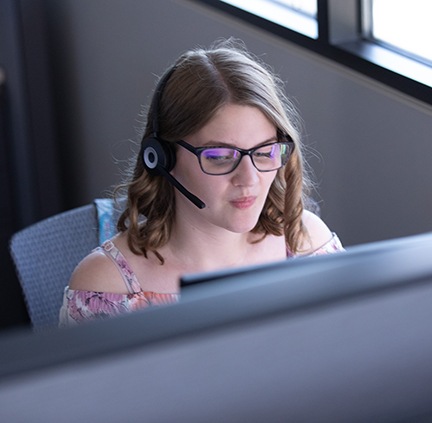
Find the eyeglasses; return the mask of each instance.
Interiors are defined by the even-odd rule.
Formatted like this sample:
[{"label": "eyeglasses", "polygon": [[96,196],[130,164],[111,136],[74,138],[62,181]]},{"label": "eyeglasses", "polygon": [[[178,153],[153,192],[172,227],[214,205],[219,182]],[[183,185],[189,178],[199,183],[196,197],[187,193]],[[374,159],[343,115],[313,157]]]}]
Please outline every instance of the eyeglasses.
[{"label": "eyeglasses", "polygon": [[211,175],[222,175],[230,173],[236,169],[244,155],[248,155],[251,159],[254,166],[259,172],[267,172],[274,171],[284,166],[287,162],[294,149],[294,143],[290,138],[285,141],[266,144],[248,150],[232,147],[204,147],[196,148],[184,141],[177,141],[177,143],[197,156],[201,168],[204,173]]}]

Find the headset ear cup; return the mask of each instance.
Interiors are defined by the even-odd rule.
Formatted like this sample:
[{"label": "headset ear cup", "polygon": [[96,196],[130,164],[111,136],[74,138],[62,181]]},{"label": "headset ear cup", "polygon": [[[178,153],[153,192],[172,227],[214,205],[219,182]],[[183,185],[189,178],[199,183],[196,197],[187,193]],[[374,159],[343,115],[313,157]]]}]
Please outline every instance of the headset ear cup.
[{"label": "headset ear cup", "polygon": [[157,176],[161,174],[160,169],[161,168],[168,172],[172,170],[175,164],[175,153],[171,147],[167,143],[156,138],[153,137],[144,139],[142,143],[142,157],[145,168],[150,175]]}]

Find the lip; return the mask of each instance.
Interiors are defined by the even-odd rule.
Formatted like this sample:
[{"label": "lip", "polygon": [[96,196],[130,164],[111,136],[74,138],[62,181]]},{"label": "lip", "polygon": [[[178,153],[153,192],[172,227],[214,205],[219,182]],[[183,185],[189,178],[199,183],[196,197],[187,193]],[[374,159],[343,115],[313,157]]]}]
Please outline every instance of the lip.
[{"label": "lip", "polygon": [[249,196],[245,197],[240,197],[236,199],[228,201],[234,207],[240,210],[245,210],[251,207],[255,202],[257,197],[255,196]]}]

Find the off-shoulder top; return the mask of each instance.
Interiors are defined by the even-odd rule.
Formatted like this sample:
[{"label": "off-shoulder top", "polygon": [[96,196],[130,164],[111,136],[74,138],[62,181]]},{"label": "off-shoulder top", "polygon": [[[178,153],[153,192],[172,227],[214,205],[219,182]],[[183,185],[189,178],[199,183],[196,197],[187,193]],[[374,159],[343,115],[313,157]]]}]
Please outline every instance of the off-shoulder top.
[{"label": "off-shoulder top", "polygon": [[[122,254],[109,239],[99,247],[95,249],[104,253],[113,261],[122,276],[128,290],[129,294],[122,294],[68,289],[68,285],[64,290],[63,301],[60,311],[59,322],[59,327],[64,327],[71,326],[88,321],[129,313],[134,311],[152,306],[164,306],[176,303],[180,298],[180,294],[174,293],[170,294],[162,293],[147,292],[143,291],[135,275]],[[319,249],[307,256],[315,256],[329,254],[344,250],[336,234],[333,234],[332,239]],[[287,250],[287,256],[291,258],[296,257]]]}]

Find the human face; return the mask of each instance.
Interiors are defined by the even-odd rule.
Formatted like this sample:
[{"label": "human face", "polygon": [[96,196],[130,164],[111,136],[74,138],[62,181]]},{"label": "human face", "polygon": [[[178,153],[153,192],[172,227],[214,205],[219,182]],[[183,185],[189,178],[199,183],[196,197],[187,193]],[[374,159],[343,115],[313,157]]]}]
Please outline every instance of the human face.
[{"label": "human face", "polygon": [[[197,158],[191,152],[183,148],[178,148],[176,165],[171,173],[190,191],[206,204],[205,209],[199,210],[183,196],[176,192],[177,216],[201,226],[205,230],[220,228],[237,233],[245,233],[250,231],[255,227],[267,197],[271,185],[276,175],[276,171],[266,172],[260,172],[253,166],[250,156],[245,156],[234,171],[225,175],[208,175],[201,171]],[[277,141],[277,132],[275,127],[257,107],[228,104],[221,108],[209,123],[196,133],[183,138],[185,141],[195,147],[218,146],[229,146],[244,149],[250,149],[265,144]]]}]

